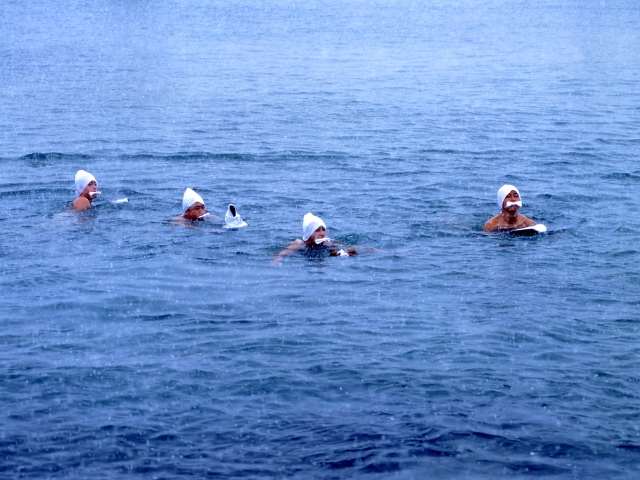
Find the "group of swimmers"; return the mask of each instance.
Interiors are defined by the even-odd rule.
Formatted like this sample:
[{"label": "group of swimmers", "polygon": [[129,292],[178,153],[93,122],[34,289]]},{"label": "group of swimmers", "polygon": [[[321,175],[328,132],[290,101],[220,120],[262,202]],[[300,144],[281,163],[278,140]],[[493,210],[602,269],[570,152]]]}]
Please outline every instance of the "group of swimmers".
[{"label": "group of swimmers", "polygon": [[[504,232],[527,231],[534,233],[541,233],[546,231],[546,227],[534,221],[519,213],[522,202],[519,190],[515,186],[507,184],[502,186],[497,193],[497,200],[501,212],[487,221],[482,228],[484,232]],[[303,237],[293,242],[276,256],[273,263],[278,263],[284,256],[305,248],[312,248],[316,246],[329,247],[329,254],[333,256],[351,256],[358,255],[357,249],[347,247],[338,249],[341,245],[327,237],[327,228],[323,220],[309,212],[303,218]],[[234,205],[230,203],[224,219],[207,212],[203,198],[189,187],[183,194],[182,208],[183,212],[181,216],[177,216],[173,221],[186,225],[209,218],[225,222],[225,227],[234,229],[246,227],[247,223],[243,221]],[[91,209],[93,200],[100,194],[97,181],[92,174],[80,169],[75,176],[76,197],[71,206],[76,212]]]}]

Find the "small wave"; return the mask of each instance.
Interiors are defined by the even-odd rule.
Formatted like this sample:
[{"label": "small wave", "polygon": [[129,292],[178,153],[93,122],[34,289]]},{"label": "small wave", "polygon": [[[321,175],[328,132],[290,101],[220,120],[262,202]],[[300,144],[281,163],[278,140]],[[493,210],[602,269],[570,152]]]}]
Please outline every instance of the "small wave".
[{"label": "small wave", "polygon": [[602,176],[602,180],[618,180],[627,181],[640,182],[640,173],[616,172],[606,174]]},{"label": "small wave", "polygon": [[171,154],[162,154],[148,153],[125,155],[119,157],[125,160],[131,160],[135,161],[146,160],[168,162],[208,162],[231,161],[235,163],[248,162],[258,162],[262,163],[270,161],[290,161],[313,160],[338,160],[350,157],[349,155],[339,152],[320,152],[304,151],[300,151],[285,151],[266,154],[238,153],[218,153],[202,151],[198,152],[179,152]]},{"label": "small wave", "polygon": [[21,157],[17,160],[25,162],[32,167],[45,166],[56,163],[65,162],[83,163],[91,160],[93,157],[86,154],[68,154],[57,152],[34,152]]}]

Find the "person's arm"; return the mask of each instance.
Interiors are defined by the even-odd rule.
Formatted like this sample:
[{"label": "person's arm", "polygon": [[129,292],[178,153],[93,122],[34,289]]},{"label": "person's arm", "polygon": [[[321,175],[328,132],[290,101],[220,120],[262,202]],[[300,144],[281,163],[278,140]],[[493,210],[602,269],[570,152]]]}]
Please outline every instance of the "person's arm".
[{"label": "person's arm", "polygon": [[73,201],[72,206],[75,211],[83,211],[91,208],[91,202],[87,199],[84,197],[78,197]]},{"label": "person's arm", "polygon": [[294,241],[287,247],[277,254],[270,264],[274,265],[278,265],[282,260],[284,256],[288,255],[297,251],[301,248],[304,243],[299,241]]}]

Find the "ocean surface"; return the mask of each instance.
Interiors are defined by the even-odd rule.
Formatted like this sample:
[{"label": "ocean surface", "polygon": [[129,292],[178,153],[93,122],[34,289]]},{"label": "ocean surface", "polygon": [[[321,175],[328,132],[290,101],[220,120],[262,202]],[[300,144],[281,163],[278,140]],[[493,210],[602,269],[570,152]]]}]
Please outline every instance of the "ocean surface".
[{"label": "ocean surface", "polygon": [[[637,479],[640,475],[640,4],[635,0],[587,1],[322,1],[86,1],[4,0],[0,12],[0,477],[61,479],[198,478],[241,479]],[[495,193],[504,182],[518,185],[525,205],[520,212],[548,226],[550,234],[527,238],[482,234],[483,223],[498,212]],[[359,257],[294,254],[273,266],[274,256],[302,234],[302,216],[309,211],[325,219],[330,237],[360,249]],[[174,225],[186,186],[203,195],[209,211],[221,217],[233,202],[250,227],[230,231],[214,220],[187,227]],[[96,175],[102,195],[88,212],[73,213],[74,174],[82,168]]]}]

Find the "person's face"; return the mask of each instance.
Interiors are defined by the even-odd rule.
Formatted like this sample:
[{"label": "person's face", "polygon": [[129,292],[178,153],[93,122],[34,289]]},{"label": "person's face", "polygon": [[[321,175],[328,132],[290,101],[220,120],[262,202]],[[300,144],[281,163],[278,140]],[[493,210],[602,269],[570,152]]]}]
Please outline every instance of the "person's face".
[{"label": "person's face", "polygon": [[[514,190],[512,190],[505,198],[503,201],[503,205],[502,206],[504,210],[506,205],[509,202],[516,202],[520,201],[520,197],[518,193]],[[513,212],[517,212],[519,208],[520,207],[516,205],[512,205],[505,209],[506,210],[513,213]]]},{"label": "person's face", "polygon": [[319,226],[314,232],[311,237],[311,240],[315,242],[316,240],[325,238],[326,236],[326,228],[323,226]]},{"label": "person's face", "polygon": [[185,212],[184,217],[190,220],[196,220],[202,215],[206,213],[205,205],[199,202],[196,202]]},{"label": "person's face", "polygon": [[91,181],[85,188],[82,193],[81,196],[83,196],[90,199],[92,198],[90,194],[90,192],[96,192],[98,189],[97,182],[95,181]]}]

